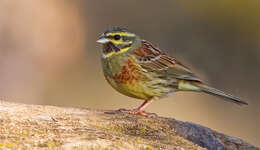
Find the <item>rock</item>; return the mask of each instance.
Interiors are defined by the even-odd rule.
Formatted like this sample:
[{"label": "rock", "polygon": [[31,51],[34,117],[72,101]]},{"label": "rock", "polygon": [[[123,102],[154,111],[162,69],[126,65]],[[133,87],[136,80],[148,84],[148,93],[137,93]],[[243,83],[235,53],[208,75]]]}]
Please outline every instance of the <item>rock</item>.
[{"label": "rock", "polygon": [[196,149],[201,150],[205,149],[216,150],[258,150],[260,149],[249,144],[240,139],[216,132],[206,127],[188,122],[179,121],[174,119],[159,117],[149,118],[121,113],[115,111],[97,110],[78,108],[69,108],[49,106],[33,105],[20,104],[0,101],[0,149],[69,149],[92,149],[104,150],[111,149],[120,149],[151,150],[155,149],[194,150]]}]

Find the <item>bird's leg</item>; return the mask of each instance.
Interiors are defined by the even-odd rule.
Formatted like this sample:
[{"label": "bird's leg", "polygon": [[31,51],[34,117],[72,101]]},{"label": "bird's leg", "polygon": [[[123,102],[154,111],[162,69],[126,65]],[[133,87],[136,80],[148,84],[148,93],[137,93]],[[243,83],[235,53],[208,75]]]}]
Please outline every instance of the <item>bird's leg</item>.
[{"label": "bird's leg", "polygon": [[147,106],[153,102],[153,99],[149,99],[151,100],[145,100],[144,103],[141,104],[138,108],[130,110],[124,109],[119,109],[120,112],[123,112],[131,114],[136,114],[141,115],[146,117],[150,117],[151,115],[155,115],[150,113],[149,113],[143,110],[147,107]]},{"label": "bird's leg", "polygon": [[153,99],[149,100],[145,100],[136,110],[143,111],[144,111],[144,110],[147,106],[153,102]]}]

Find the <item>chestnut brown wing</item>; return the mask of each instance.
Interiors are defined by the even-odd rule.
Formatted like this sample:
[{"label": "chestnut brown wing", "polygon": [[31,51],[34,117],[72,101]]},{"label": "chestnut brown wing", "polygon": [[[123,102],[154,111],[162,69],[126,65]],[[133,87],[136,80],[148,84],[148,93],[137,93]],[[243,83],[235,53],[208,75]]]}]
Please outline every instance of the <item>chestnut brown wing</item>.
[{"label": "chestnut brown wing", "polygon": [[144,40],[142,40],[142,46],[139,48],[134,50],[133,53],[136,57],[140,64],[142,68],[146,69],[148,71],[155,72],[160,76],[164,76],[171,77],[184,80],[188,80],[197,81],[201,82],[201,80],[193,74],[190,70],[190,69],[185,66],[175,58],[170,56],[168,56],[161,51],[161,50],[154,46],[150,43]]}]

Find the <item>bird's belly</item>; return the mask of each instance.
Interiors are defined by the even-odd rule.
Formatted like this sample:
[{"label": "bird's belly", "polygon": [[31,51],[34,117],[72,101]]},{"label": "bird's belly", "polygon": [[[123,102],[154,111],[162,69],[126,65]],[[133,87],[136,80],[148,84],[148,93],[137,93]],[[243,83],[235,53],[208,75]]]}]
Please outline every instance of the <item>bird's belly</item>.
[{"label": "bird's belly", "polygon": [[154,73],[152,72],[148,72],[141,67],[138,63],[135,58],[130,56],[126,59],[122,61],[123,60],[116,60],[120,58],[109,60],[103,60],[103,68],[105,77],[111,86],[119,92],[130,97],[147,100],[152,98],[155,99],[167,96],[170,92],[171,93],[176,90],[176,87],[174,87],[174,80],[163,77],[159,77]]},{"label": "bird's belly", "polygon": [[176,89],[169,86],[168,87],[166,82],[170,83],[169,82],[161,79],[155,79],[147,81],[141,80],[135,80],[131,82],[127,82],[121,83],[123,82],[118,82],[112,78],[106,77],[107,80],[111,86],[119,92],[130,97],[136,98],[138,99],[142,99],[146,100],[154,98],[155,99],[159,98],[164,97],[175,91],[175,90]]}]

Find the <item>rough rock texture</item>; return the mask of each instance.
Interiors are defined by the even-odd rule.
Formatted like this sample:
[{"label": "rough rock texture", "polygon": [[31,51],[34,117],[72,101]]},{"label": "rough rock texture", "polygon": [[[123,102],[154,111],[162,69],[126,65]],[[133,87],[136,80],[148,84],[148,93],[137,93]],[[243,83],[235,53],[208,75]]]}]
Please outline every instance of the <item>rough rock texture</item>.
[{"label": "rough rock texture", "polygon": [[30,105],[11,103],[0,101],[0,149],[58,149],[97,150],[123,149],[148,150],[159,149],[190,150],[201,149],[224,150],[232,149],[245,150],[255,150],[259,149],[237,138],[231,137],[214,131],[208,128],[202,126],[187,122],[178,121],[174,119],[158,117],[152,118],[148,118],[109,111],[95,110],[75,108],[66,108],[50,106]]}]

